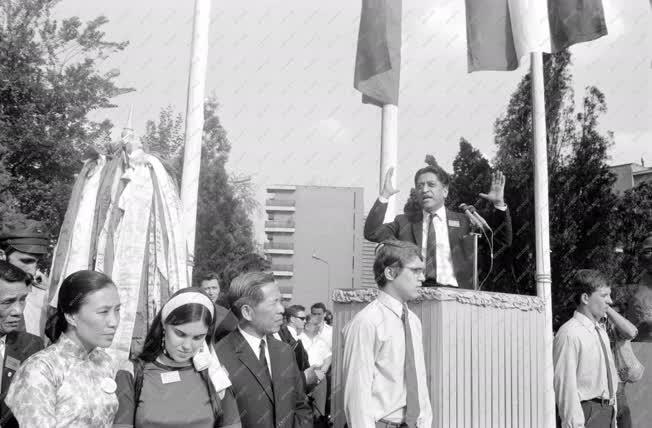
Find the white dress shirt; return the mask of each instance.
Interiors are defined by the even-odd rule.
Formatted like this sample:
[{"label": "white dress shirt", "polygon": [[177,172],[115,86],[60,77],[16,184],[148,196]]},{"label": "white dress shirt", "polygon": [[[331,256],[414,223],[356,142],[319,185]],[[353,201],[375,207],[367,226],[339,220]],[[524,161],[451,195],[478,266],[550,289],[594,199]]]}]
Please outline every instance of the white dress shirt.
[{"label": "white dress shirt", "polygon": [[[458,287],[454,272],[448,230],[448,225],[447,220],[446,209],[443,205],[439,210],[436,211],[432,217],[433,224],[436,235],[436,256],[437,282],[440,284]],[[429,225],[428,221],[430,217],[429,213],[424,211],[422,225],[422,254],[426,259],[427,255],[427,244]]]},{"label": "white dress shirt", "polygon": [[0,339],[0,389],[2,386],[2,375],[4,371],[4,365],[6,349],[6,335],[3,335]]},{"label": "white dress shirt", "polygon": [[598,334],[595,329],[597,325],[606,348],[612,377],[612,390],[615,397],[619,380],[607,333],[601,323],[594,322],[584,315],[576,311],[571,319],[561,327],[554,338],[553,349],[554,375],[554,385],[556,400],[563,428],[584,427],[585,423],[584,413],[579,402],[596,398],[609,398],[609,389],[603,351]]},{"label": "white dress shirt", "polygon": [[[403,309],[402,303],[380,290],[377,298],[356,315],[344,328],[343,374],[344,380],[344,408],[349,426],[356,428],[374,428],[376,422],[382,419],[387,421],[399,423],[404,421],[406,408],[407,388],[405,380],[405,333],[401,318]],[[420,412],[417,424],[418,428],[431,427],[432,414],[428,390],[422,339],[422,329],[420,320],[413,312],[407,311],[412,337],[418,383],[409,388],[418,388]]]},{"label": "white dress shirt", "polygon": [[287,327],[287,328],[294,340],[298,340],[299,339],[299,335],[298,335],[296,330],[292,325],[288,324]]},{"label": "white dress shirt", "polygon": [[329,350],[333,351],[332,350],[333,330],[331,326],[322,321],[322,322],[319,329],[318,336],[325,342],[329,349]]},{"label": "white dress shirt", "polygon": [[310,366],[322,366],[327,358],[331,357],[332,353],[331,349],[322,337],[318,334],[311,338],[303,332],[297,337],[301,340],[302,344],[308,355]]},{"label": "white dress shirt", "polygon": [[269,371],[271,377],[272,373],[271,368],[271,363],[268,344],[265,335],[262,339],[248,333],[239,327],[238,329],[245,339],[253,351],[256,358],[260,360],[259,356],[260,348],[260,342],[263,341],[265,342],[265,354]]}]

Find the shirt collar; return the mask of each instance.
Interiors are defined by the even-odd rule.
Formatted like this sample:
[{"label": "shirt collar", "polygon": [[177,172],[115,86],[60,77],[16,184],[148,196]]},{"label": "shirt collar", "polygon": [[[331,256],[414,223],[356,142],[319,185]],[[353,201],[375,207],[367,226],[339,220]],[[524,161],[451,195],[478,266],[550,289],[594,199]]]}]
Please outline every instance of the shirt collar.
[{"label": "shirt collar", "polygon": [[238,325],[238,329],[252,349],[253,350],[254,350],[255,355],[258,355],[260,347],[260,341],[263,340],[264,342],[267,347],[267,343],[265,335],[262,339],[252,335],[245,331],[239,326]]},{"label": "shirt collar", "polygon": [[601,326],[600,322],[595,322],[587,317],[587,316],[577,311],[575,311],[573,317],[575,319],[581,324],[586,327],[589,328],[593,329],[597,326]]},{"label": "shirt collar", "polygon": [[389,309],[394,313],[401,319],[403,312],[403,303],[391,296],[387,293],[381,290],[380,290],[377,297],[378,301]]},{"label": "shirt collar", "polygon": [[298,335],[296,330],[293,326],[288,324],[287,327],[288,330],[293,338],[296,340],[298,339]]},{"label": "shirt collar", "polygon": [[70,338],[66,333],[61,334],[61,335],[56,343],[56,345],[62,352],[82,360],[88,359],[99,350],[95,347],[90,353],[83,347]]},{"label": "shirt collar", "polygon": [[[439,219],[444,220],[446,219],[446,207],[443,205],[434,213]],[[428,221],[430,214],[430,213],[424,210],[423,215],[424,221]]]}]

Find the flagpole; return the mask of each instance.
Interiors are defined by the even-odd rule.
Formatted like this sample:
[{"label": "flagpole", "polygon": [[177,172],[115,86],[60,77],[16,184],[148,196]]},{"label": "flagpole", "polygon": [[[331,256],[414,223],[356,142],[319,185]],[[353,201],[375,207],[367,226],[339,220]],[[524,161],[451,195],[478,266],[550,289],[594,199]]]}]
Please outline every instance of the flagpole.
[{"label": "flagpole", "polygon": [[204,119],[204,101],[208,48],[208,39],[210,16],[210,0],[195,0],[194,9],[192,44],[190,63],[186,111],[184,156],[181,187],[181,198],[188,256],[188,279],[191,280],[194,261],[194,254],[197,208],[197,199],[201,158],[201,153]]},{"label": "flagpole", "polygon": [[545,311],[544,340],[545,351],[543,355],[544,379],[544,417],[545,427],[555,427],[555,404],[553,384],[553,369],[552,346],[553,342],[552,319],[550,249],[549,228],[548,173],[544,85],[542,54],[538,52],[531,52],[531,76],[532,88],[531,93],[533,124],[534,172],[536,255],[536,272],[537,296],[543,299]]},{"label": "flagpole", "polygon": [[[382,190],[386,174],[390,167],[394,167],[393,180],[394,187],[396,187],[397,180],[398,126],[398,109],[397,105],[387,104],[382,106],[381,133],[381,146],[380,167],[379,192],[383,191]],[[396,214],[397,198],[392,196],[389,200],[384,222],[389,222],[393,220]]]}]

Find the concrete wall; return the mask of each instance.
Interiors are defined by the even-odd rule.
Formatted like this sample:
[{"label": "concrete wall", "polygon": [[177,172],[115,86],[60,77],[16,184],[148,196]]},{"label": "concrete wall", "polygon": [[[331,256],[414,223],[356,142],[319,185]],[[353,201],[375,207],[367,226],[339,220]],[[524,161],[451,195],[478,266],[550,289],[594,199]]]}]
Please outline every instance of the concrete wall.
[{"label": "concrete wall", "polygon": [[[354,288],[360,286],[360,266],[362,238],[362,212],[363,190],[358,188],[319,187],[314,186],[298,186],[295,194],[296,208],[295,216],[296,228],[294,236],[294,251],[293,259],[294,269],[292,302],[307,306],[320,301],[331,307],[330,298],[330,290],[337,288]],[[313,254],[327,261],[328,265],[312,258]],[[328,280],[330,268],[330,287]]]}]

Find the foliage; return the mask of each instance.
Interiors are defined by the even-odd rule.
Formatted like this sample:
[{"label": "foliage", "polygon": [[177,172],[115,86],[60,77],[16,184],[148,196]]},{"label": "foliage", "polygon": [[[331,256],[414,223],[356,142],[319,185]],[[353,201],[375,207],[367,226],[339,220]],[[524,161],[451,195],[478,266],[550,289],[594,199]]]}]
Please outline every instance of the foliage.
[{"label": "foliage", "polygon": [[[226,171],[226,165],[231,147],[226,131],[221,124],[217,113],[219,105],[214,98],[209,98],[204,105],[204,124],[198,198],[195,251],[195,264],[194,275],[196,280],[207,272],[223,272],[228,265],[245,255],[254,252],[254,229],[249,214],[256,205],[250,181],[242,178],[233,180]],[[143,142],[151,152],[160,156],[177,171],[182,172],[184,134],[182,118],[169,107],[161,111],[158,122],[148,121]]]},{"label": "foliage", "polygon": [[58,1],[36,0],[0,2],[0,113],[0,172],[2,184],[0,200],[0,217],[4,220],[25,215],[44,222],[47,229],[56,235],[64,216],[75,175],[80,169],[84,153],[94,146],[105,143],[112,124],[108,121],[94,122],[87,118],[88,113],[97,109],[114,107],[110,99],[131,90],[118,87],[114,81],[119,74],[115,69],[102,74],[97,63],[113,53],[123,50],[127,44],[107,41],[101,28],[109,21],[104,17],[99,17],[84,24],[77,16],[59,21],[51,18],[52,8]]}]

